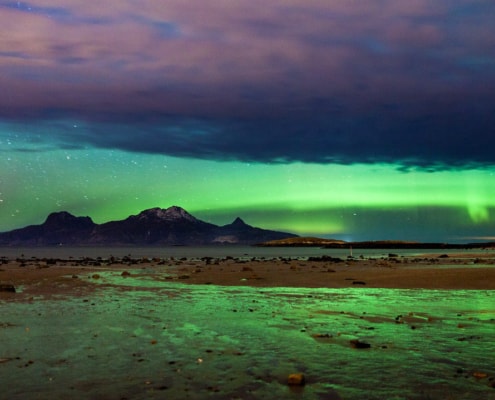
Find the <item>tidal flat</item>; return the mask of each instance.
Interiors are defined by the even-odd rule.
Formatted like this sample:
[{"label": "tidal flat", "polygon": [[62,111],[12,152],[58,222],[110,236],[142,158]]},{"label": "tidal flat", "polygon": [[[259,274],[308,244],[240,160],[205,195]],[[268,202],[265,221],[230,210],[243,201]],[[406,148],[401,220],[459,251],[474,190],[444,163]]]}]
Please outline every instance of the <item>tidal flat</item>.
[{"label": "tidal flat", "polygon": [[[0,385],[4,399],[36,398],[109,399],[268,399],[495,399],[495,368],[492,351],[495,328],[495,296],[492,288],[493,258],[455,257],[451,255],[436,262],[427,262],[430,256],[395,262],[390,259],[360,260],[355,263],[345,260],[222,260],[147,260],[111,265],[83,265],[78,261],[31,260],[22,268],[15,259],[1,265],[0,282],[16,284],[16,293],[2,293],[0,297]],[[435,288],[399,277],[426,275],[425,282],[437,279]],[[305,378],[305,385],[288,385],[288,375],[301,372]],[[465,284],[450,289],[452,274]],[[394,275],[397,288],[387,286]]]}]

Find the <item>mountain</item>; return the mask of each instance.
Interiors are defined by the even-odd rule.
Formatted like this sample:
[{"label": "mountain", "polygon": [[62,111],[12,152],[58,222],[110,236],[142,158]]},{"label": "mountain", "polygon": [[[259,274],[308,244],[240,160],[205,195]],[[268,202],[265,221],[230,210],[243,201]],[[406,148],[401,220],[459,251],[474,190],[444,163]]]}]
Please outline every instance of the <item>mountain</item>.
[{"label": "mountain", "polygon": [[62,243],[77,243],[80,238],[88,237],[97,225],[88,217],[76,217],[67,212],[58,212],[49,215],[43,224],[39,225],[33,225],[3,233],[0,233],[0,245],[17,246],[17,245],[36,246],[56,245]]},{"label": "mountain", "polygon": [[156,208],[145,210],[136,215],[132,215],[123,220],[113,221],[101,224],[96,224],[88,217],[77,217],[67,212],[58,212],[50,214],[42,225],[33,225],[0,234],[0,245],[9,246],[17,246],[21,245],[32,246],[72,245],[138,245],[142,246],[151,245],[197,245],[220,244],[236,244],[249,245],[262,242],[297,236],[289,233],[267,230],[250,226],[238,217],[230,224],[223,226],[219,226],[199,220],[180,207],[173,206],[166,209]]},{"label": "mountain", "polygon": [[230,224],[220,227],[215,230],[215,236],[212,241],[214,243],[221,243],[254,244],[267,241],[276,240],[292,237],[296,237],[296,235],[283,232],[274,231],[253,227],[245,223],[242,219],[238,217]]},{"label": "mountain", "polygon": [[208,244],[211,232],[215,230],[217,226],[199,220],[180,207],[174,206],[167,209],[154,208],[143,211],[137,215],[129,216],[126,220],[108,222],[100,225],[95,228],[91,236],[91,243],[98,244],[140,244],[144,245],[151,244],[178,245],[195,245]]}]

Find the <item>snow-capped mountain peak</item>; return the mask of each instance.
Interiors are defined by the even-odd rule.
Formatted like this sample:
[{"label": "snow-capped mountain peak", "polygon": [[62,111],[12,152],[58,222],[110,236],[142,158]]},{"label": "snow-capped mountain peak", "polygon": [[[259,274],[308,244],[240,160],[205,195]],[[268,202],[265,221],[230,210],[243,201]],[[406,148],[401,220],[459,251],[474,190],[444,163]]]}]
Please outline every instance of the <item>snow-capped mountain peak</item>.
[{"label": "snow-capped mountain peak", "polygon": [[171,206],[170,208],[164,209],[157,207],[146,210],[140,213],[139,216],[140,219],[148,219],[150,218],[163,220],[167,221],[171,221],[184,219],[190,221],[194,221],[198,220],[182,208],[177,206]]}]

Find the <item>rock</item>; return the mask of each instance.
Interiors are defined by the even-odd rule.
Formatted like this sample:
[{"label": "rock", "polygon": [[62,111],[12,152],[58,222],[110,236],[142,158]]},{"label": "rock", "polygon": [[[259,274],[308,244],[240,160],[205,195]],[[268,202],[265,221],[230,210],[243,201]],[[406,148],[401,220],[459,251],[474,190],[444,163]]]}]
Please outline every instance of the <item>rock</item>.
[{"label": "rock", "polygon": [[308,257],[308,262],[329,262],[338,263],[344,261],[340,258],[332,257],[330,256],[324,255],[319,257],[317,256]]},{"label": "rock", "polygon": [[300,373],[293,373],[288,376],[288,385],[293,386],[301,386],[305,385],[305,378],[304,374]]},{"label": "rock", "polygon": [[351,347],[358,349],[366,349],[371,347],[371,344],[364,342],[362,342],[357,339],[352,339],[354,340],[350,340]]},{"label": "rock", "polygon": [[0,292],[3,292],[16,293],[16,289],[15,289],[14,285],[10,284],[0,284]]},{"label": "rock", "polygon": [[332,338],[333,336],[331,334],[327,333],[316,333],[318,334],[314,334],[313,337],[318,339],[325,338]]},{"label": "rock", "polygon": [[366,285],[366,282],[362,281],[353,281],[352,284],[355,285]]},{"label": "rock", "polygon": [[121,274],[122,277],[127,277],[131,275],[131,273],[127,271],[123,271]]}]

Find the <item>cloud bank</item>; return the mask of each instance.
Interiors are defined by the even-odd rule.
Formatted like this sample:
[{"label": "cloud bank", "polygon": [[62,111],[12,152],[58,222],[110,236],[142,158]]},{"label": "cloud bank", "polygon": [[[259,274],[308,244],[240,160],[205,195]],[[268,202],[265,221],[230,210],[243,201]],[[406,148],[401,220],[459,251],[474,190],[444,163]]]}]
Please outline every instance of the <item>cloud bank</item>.
[{"label": "cloud bank", "polygon": [[181,1],[154,2],[110,1],[100,4],[83,1],[44,0],[33,3],[0,0],[0,22],[5,33],[0,40],[0,116],[5,128],[0,133],[18,143],[18,149],[40,150],[52,146],[80,147],[89,146],[186,157],[256,162],[365,163],[396,163],[405,168],[457,168],[495,165],[495,122],[495,4],[491,1],[395,1],[339,2],[294,0],[265,2],[255,0],[231,2],[212,0],[193,4]]}]

